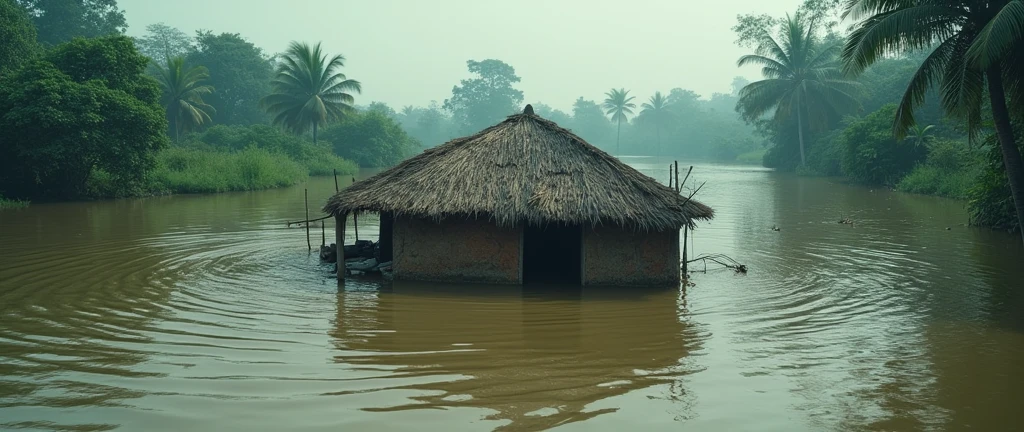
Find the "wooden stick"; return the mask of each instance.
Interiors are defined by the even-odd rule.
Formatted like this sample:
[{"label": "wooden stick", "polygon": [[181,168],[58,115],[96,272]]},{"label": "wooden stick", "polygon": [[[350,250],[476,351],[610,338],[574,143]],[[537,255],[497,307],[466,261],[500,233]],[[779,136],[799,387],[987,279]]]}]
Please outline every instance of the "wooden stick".
[{"label": "wooden stick", "polygon": [[329,215],[327,216],[315,219],[309,220],[291,221],[285,223],[289,226],[294,224],[307,223],[322,221],[330,218],[333,217]]},{"label": "wooden stick", "polygon": [[336,169],[333,169],[335,186],[336,190],[336,193],[340,191],[338,180],[337,171]]},{"label": "wooden stick", "polygon": [[688,271],[687,249],[688,227],[684,225],[683,242],[682,265],[682,269],[685,277]]},{"label": "wooden stick", "polygon": [[337,279],[339,284],[344,284],[345,274],[344,242],[345,236],[345,222],[347,215],[345,214],[339,214],[335,216],[336,224],[336,248]]},{"label": "wooden stick", "polygon": [[[674,164],[675,178],[678,179],[679,178],[678,165],[678,161],[675,161]],[[676,188],[677,194],[681,189],[681,185],[677,180],[676,184]]]},{"label": "wooden stick", "polygon": [[670,164],[669,167],[669,180],[668,185],[670,188],[674,188],[673,183],[673,175],[672,164]]},{"label": "wooden stick", "polygon": [[353,213],[355,238],[356,242],[360,241],[359,240],[358,227],[358,218],[357,213]]},{"label": "wooden stick", "polygon": [[[305,211],[306,217],[307,222],[309,218],[308,203],[308,189],[304,189]],[[311,245],[310,236],[309,223],[306,223],[305,228],[306,226],[306,233],[308,250],[311,251]]]},{"label": "wooden stick", "polygon": [[[684,178],[682,183],[679,183],[677,178],[677,187],[681,190],[681,184],[685,184],[693,170],[693,166],[690,166],[685,177]],[[677,172],[677,176],[678,178],[678,172]]]},{"label": "wooden stick", "polygon": [[322,233],[322,242],[321,247],[326,246],[325,227],[326,224],[325,223],[321,223]]}]

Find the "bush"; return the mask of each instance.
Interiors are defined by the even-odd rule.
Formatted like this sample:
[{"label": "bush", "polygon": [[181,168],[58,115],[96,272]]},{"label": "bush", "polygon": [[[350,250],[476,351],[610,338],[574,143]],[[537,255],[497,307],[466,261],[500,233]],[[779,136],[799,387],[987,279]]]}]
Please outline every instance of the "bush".
[{"label": "bush", "polygon": [[889,104],[861,119],[848,120],[839,138],[843,149],[841,160],[841,168],[845,175],[857,182],[872,185],[895,186],[926,154],[926,148],[910,140],[896,141],[892,133],[892,120],[895,116],[895,105]]},{"label": "bush", "polygon": [[[968,208],[972,224],[1013,231],[1019,230],[1017,215],[1002,159],[1002,154],[997,139],[993,134],[985,141],[990,148],[983,162],[980,175],[968,194]],[[1018,147],[1024,147],[1024,124],[1014,123],[1015,134],[1018,138]]]},{"label": "bush", "polygon": [[340,122],[323,130],[320,135],[323,140],[333,143],[334,153],[363,167],[390,167],[421,150],[420,143],[408,135],[395,120],[379,112],[373,111],[350,115]]},{"label": "bush", "polygon": [[941,196],[962,199],[967,198],[969,192],[981,174],[983,163],[980,153],[971,151],[964,143],[947,140],[941,140],[933,143],[930,147],[929,154],[925,162],[918,165],[905,177],[897,185],[897,189],[906,192]]}]

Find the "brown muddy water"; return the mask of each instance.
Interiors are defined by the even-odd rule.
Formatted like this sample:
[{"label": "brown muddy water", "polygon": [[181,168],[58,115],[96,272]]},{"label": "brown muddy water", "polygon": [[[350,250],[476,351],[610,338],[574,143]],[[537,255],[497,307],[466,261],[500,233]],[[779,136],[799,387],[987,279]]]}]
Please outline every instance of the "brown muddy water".
[{"label": "brown muddy water", "polygon": [[[616,289],[549,292],[494,287],[399,284],[389,287],[351,281],[342,290],[306,248],[303,228],[287,228],[283,221],[302,218],[302,187],[260,192],[82,203],[36,204],[25,210],[0,212],[0,430],[357,430],[772,431],[874,430],[995,431],[1024,430],[1024,252],[1014,236],[964,226],[967,216],[960,202],[848,186],[824,179],[797,178],[748,167],[699,165],[692,178],[708,182],[699,197],[716,209],[718,217],[695,231],[695,253],[726,253],[751,268],[746,276],[720,270],[695,274],[688,290]],[[666,182],[666,162],[629,158],[630,163]],[[319,205],[333,190],[333,179],[311,180],[310,200]],[[372,221],[360,221],[362,237],[376,234]],[[836,223],[845,216],[856,222],[851,226]]]}]

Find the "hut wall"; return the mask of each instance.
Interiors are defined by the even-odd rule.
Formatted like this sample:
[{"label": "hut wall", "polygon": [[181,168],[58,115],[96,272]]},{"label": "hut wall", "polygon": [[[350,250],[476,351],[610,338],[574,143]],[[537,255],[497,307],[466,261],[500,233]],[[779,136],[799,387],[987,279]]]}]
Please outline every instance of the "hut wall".
[{"label": "hut wall", "polygon": [[616,227],[606,226],[584,230],[584,285],[656,286],[678,285],[680,281],[680,255],[679,230],[662,232],[636,233]]},{"label": "hut wall", "polygon": [[437,281],[475,282],[509,284],[519,284],[520,230],[500,228],[486,220],[472,220],[450,219],[439,223],[428,220],[402,217],[395,220],[393,231],[393,272],[395,279]]}]

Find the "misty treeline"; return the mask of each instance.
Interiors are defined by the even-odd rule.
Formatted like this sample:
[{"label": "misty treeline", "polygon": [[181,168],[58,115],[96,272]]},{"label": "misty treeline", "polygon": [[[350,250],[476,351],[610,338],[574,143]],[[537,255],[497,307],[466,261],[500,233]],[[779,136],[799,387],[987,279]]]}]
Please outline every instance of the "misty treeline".
[{"label": "misty treeline", "polygon": [[738,60],[740,66],[752,65],[760,67],[763,78],[741,88],[737,109],[770,144],[763,160],[765,166],[807,175],[842,176],[861,184],[894,188],[898,190],[966,199],[973,224],[1017,231],[1024,202],[1024,166],[1020,156],[1024,118],[1024,0],[943,2],[938,0],[884,1],[805,0],[795,12],[786,16],[740,15],[735,28],[737,44],[752,51]]}]

